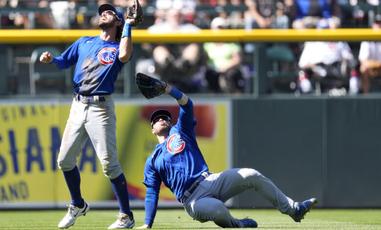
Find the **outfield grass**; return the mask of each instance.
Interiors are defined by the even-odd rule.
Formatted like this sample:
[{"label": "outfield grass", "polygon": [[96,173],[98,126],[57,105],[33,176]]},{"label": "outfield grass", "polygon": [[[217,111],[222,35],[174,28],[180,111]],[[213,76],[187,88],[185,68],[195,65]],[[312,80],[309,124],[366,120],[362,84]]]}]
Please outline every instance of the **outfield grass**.
[{"label": "outfield grass", "polygon": [[[232,210],[233,215],[238,218],[252,217],[258,222],[259,228],[264,229],[324,229],[333,230],[342,229],[348,230],[371,229],[381,229],[381,209],[373,210],[346,210],[316,209],[311,211],[301,223],[295,223],[292,219],[285,215],[281,214],[275,210],[261,210],[252,209],[248,210]],[[58,211],[0,211],[0,229],[12,229],[16,230],[37,229],[57,229],[56,226],[61,217],[66,213],[63,209]],[[208,222],[203,224],[192,220],[184,211],[180,210],[158,210],[154,228],[159,229],[215,229],[218,227],[214,223]],[[84,217],[80,217],[75,225],[69,229],[75,230],[86,229],[92,230],[99,229],[104,229],[115,220],[118,211],[107,211],[92,210]],[[136,226],[142,225],[144,217],[144,213],[141,209],[134,211]]]}]

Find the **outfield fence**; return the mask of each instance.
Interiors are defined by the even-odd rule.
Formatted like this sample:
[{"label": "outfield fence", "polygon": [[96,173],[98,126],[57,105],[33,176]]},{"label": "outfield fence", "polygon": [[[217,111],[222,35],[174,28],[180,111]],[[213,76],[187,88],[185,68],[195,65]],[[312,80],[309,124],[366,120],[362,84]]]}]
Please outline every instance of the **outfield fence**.
[{"label": "outfield fence", "polygon": [[[359,42],[365,40],[376,41],[381,39],[381,30],[367,29],[306,29],[302,30],[288,29],[269,29],[247,30],[202,30],[192,33],[151,33],[146,30],[141,30],[137,29],[133,31],[133,40],[137,45],[147,43],[157,44],[162,43],[217,42],[238,42],[244,44],[255,43],[255,52],[250,53],[248,60],[250,66],[256,69],[250,72],[249,92],[252,96],[256,97],[267,94],[271,80],[269,76],[269,61],[264,58],[266,55],[267,43],[284,43],[310,41],[346,41]],[[45,30],[0,30],[0,44],[3,44],[0,50],[0,66],[7,66],[16,65],[14,69],[18,69],[18,62],[25,66],[30,64],[30,56],[14,57],[9,57],[17,47],[28,46],[38,46],[38,47],[51,45],[66,46],[77,39],[82,36],[95,36],[99,34],[99,30]],[[123,70],[120,86],[122,88],[121,93],[125,96],[129,97],[136,92],[133,82],[132,76],[134,75],[136,60],[139,56],[138,51],[133,59]],[[0,94],[6,95],[9,90],[8,83],[7,71],[0,72]],[[286,74],[295,78],[295,71]],[[283,73],[275,73],[275,76],[285,74]],[[286,78],[277,78],[281,80]]]}]

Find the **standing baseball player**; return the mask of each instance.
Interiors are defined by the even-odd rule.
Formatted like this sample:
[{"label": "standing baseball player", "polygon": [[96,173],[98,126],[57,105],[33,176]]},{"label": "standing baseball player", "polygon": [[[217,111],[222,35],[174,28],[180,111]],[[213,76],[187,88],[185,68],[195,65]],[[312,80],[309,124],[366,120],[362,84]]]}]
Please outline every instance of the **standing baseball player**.
[{"label": "standing baseball player", "polygon": [[130,209],[126,178],[118,160],[116,145],[116,121],[113,101],[111,95],[114,90],[114,83],[124,64],[129,61],[132,54],[131,26],[135,24],[135,19],[127,17],[124,21],[123,14],[110,4],[105,4],[98,7],[99,19],[98,25],[102,29],[100,36],[88,37],[81,37],[59,56],[53,57],[51,53],[45,51],[40,57],[40,61],[44,63],[53,63],[62,69],[75,64],[74,76],[72,81],[75,95],[72,102],[70,113],[64,132],[57,162],[59,167],[63,172],[65,180],[71,196],[71,201],[67,213],[57,226],[61,228],[67,228],[73,225],[78,217],[86,214],[89,210],[89,206],[84,200],[81,194],[80,183],[80,174],[76,164],[76,160],[81,151],[82,145],[89,137],[103,168],[104,174],[109,178],[120,208],[118,219],[107,229],[133,228],[134,224],[133,214]]},{"label": "standing baseball player", "polygon": [[159,143],[146,161],[144,172],[144,183],[146,187],[145,210],[145,224],[138,228],[143,229],[152,227],[157,209],[160,186],[162,182],[173,192],[178,201],[182,203],[186,211],[192,218],[201,222],[212,221],[217,225],[224,228],[257,228],[257,222],[251,218],[239,219],[234,218],[224,204],[228,199],[246,190],[253,188],[269,201],[281,212],[289,215],[295,222],[300,222],[317,201],[314,197],[299,203],[294,201],[288,197],[269,179],[253,168],[234,168],[218,173],[210,173],[196,140],[194,128],[196,124],[193,113],[193,102],[184,94],[176,88],[163,82],[153,84],[156,89],[161,86],[165,87],[165,92],[177,100],[179,107],[179,116],[176,124],[171,123],[171,114],[165,110],[154,111],[150,119],[153,133],[157,138]]}]

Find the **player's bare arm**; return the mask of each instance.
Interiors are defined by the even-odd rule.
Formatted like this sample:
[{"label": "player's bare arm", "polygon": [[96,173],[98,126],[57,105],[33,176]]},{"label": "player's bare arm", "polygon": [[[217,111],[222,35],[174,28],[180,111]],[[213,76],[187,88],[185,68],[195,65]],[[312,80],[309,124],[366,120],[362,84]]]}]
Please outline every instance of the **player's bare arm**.
[{"label": "player's bare arm", "polygon": [[39,59],[41,61],[39,62],[45,63],[47,64],[52,62],[53,60],[53,56],[50,52],[46,51],[42,53]]}]

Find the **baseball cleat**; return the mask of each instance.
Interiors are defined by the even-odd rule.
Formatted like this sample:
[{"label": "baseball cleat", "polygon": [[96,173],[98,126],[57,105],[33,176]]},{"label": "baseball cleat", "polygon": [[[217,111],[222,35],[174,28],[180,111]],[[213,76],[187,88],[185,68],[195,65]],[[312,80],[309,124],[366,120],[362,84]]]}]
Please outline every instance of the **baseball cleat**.
[{"label": "baseball cleat", "polygon": [[135,223],[133,216],[134,215],[129,216],[129,215],[123,213],[119,213],[117,220],[107,228],[110,229],[129,229],[134,227]]},{"label": "baseball cleat", "polygon": [[244,219],[239,220],[241,225],[241,228],[257,228],[258,225],[256,221],[252,219],[248,218],[244,218]]},{"label": "baseball cleat", "polygon": [[75,206],[71,204],[68,207],[68,211],[67,213],[61,221],[59,222],[58,227],[58,228],[62,229],[66,229],[74,225],[76,220],[79,216],[85,216],[86,214],[89,210],[89,205],[85,202],[84,201],[84,206],[81,208]]},{"label": "baseball cleat", "polygon": [[301,222],[301,221],[304,217],[307,212],[309,212],[312,207],[317,203],[317,199],[315,198],[311,198],[309,199],[304,201],[300,203],[296,203],[296,207],[295,211],[293,215],[290,215],[296,223],[297,222]]}]

